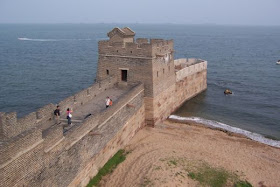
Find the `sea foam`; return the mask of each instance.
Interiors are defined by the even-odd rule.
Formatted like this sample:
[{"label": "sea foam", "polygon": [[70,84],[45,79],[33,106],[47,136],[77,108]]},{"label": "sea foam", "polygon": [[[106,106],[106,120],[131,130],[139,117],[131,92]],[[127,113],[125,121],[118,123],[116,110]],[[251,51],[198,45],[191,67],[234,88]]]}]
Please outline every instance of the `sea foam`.
[{"label": "sea foam", "polygon": [[180,121],[192,121],[198,123],[203,124],[207,126],[216,128],[221,129],[227,130],[227,131],[235,133],[244,135],[249,138],[255,141],[269,145],[275,147],[279,147],[280,149],[280,141],[269,139],[259,134],[255,133],[245,130],[235,127],[230,126],[226,124],[219,122],[198,117],[182,117],[175,115],[171,115],[170,114],[169,119],[174,119]]}]

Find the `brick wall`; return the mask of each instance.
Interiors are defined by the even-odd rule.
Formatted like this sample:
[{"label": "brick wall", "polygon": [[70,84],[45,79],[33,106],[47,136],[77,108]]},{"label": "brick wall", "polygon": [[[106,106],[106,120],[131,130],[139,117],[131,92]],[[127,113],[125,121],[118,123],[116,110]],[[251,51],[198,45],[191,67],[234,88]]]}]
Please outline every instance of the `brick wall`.
[{"label": "brick wall", "polygon": [[195,96],[201,92],[207,89],[207,71],[206,69],[199,72],[197,72],[186,77],[184,79],[177,82],[176,83],[176,88],[175,95],[176,99],[175,102],[175,106],[179,107],[184,102],[189,99]]},{"label": "brick wall", "polygon": [[207,62],[201,62],[196,64],[191,65],[181,70],[181,72],[176,72],[176,81],[173,79],[162,82],[162,87],[160,92],[155,92],[154,97],[146,97],[144,98],[146,110],[146,123],[152,126],[165,119],[173,112],[179,107],[187,100],[193,97],[203,91],[207,88]]},{"label": "brick wall", "polygon": [[106,41],[99,41],[99,56],[98,65],[97,80],[102,80],[111,75],[117,77],[119,83],[123,83],[121,79],[121,70],[127,70],[128,74],[127,80],[127,84],[132,84],[139,81],[143,82],[145,87],[145,97],[151,97],[156,96],[175,82],[175,78],[173,58],[173,40],[150,39],[150,44],[148,39],[142,38],[136,40],[136,42],[130,43],[125,43],[119,42],[111,44],[110,40]]},{"label": "brick wall", "polygon": [[98,95],[108,89],[111,88],[116,85],[117,81],[117,78],[113,76],[107,76],[106,78],[95,83],[91,86],[79,92],[74,95],[69,97],[58,103],[59,107],[60,105],[61,113],[65,115],[67,108],[71,108],[75,110],[78,107],[86,103],[91,100]]},{"label": "brick wall", "polygon": [[[63,136],[62,126],[55,125],[43,131],[39,128],[34,128],[24,132],[4,143],[0,147],[1,160],[0,163],[0,175],[1,181],[0,186],[55,186],[71,186],[84,185],[88,182],[89,178],[95,175],[98,169],[102,167],[104,163],[130,140],[134,135],[144,124],[145,120],[144,103],[143,99],[144,95],[144,89],[143,84],[138,84],[124,94],[123,97],[116,101],[113,106],[102,112],[89,117],[82,125],[76,126],[69,130],[69,132]],[[91,131],[98,133],[97,135],[89,135]]]},{"label": "brick wall", "polygon": [[182,70],[177,71],[176,74],[176,82],[177,82],[185,78],[186,77],[191,75],[202,71],[207,69],[207,61],[202,61],[204,62],[196,63],[194,64],[181,69]]},{"label": "brick wall", "polygon": [[[17,186],[15,185],[21,186],[25,185],[28,181],[24,181],[23,179],[27,176],[33,176],[38,175],[43,168],[43,146],[42,141],[38,142],[28,149],[26,149],[20,153],[15,155],[11,155],[13,156],[11,162],[7,162],[1,165],[0,168],[0,177],[1,181],[0,186],[2,187],[13,186]],[[20,142],[17,143],[20,144]]]},{"label": "brick wall", "polygon": [[[6,141],[10,138],[14,137],[34,127],[38,126],[43,128],[43,130],[52,126],[55,122],[53,119],[53,112],[57,106],[51,103],[39,109],[35,112],[33,112],[21,118],[17,119],[17,115],[15,112],[9,113],[4,113],[0,112],[0,141]],[[68,107],[74,109],[79,106],[82,105],[95,97],[107,89],[113,87],[117,82],[117,78],[109,76],[101,81],[97,82],[90,87],[86,89],[81,91],[73,96],[68,97],[59,103],[62,114],[65,114]]]},{"label": "brick wall", "polygon": [[[102,134],[100,142],[101,140],[104,144],[99,144],[99,146],[95,147],[96,156],[94,156],[80,172],[70,185],[71,186],[78,186],[79,183],[82,186],[84,186],[88,183],[90,178],[96,175],[98,171],[117,151],[125,146],[140,128],[142,128],[144,124],[144,117],[143,88],[142,91],[138,89],[128,95],[130,96],[123,99],[126,99],[117,104],[124,107],[114,109],[110,112],[116,113],[112,117],[106,118],[101,117],[101,119],[104,119],[102,124],[98,128],[98,132]],[[124,101],[128,100],[129,102]],[[126,104],[129,103],[129,106]]]},{"label": "brick wall", "polygon": [[[145,91],[145,95],[152,95],[152,89],[153,91],[152,82],[152,59],[146,59],[129,57],[115,56],[104,56],[100,55],[99,58],[98,68],[98,72],[97,74],[98,80],[102,80],[107,77],[110,76],[115,76],[120,84],[122,83],[121,76],[121,70],[127,70],[127,80],[126,84],[131,85],[132,85],[139,82],[139,81],[144,83]],[[107,74],[107,69],[109,73],[109,75],[107,75]]]}]

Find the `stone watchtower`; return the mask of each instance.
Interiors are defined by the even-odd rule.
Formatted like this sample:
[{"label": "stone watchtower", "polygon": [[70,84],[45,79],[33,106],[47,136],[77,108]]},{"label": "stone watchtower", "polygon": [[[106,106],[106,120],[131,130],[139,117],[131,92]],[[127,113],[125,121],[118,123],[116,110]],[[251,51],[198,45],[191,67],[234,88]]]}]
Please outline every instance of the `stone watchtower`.
[{"label": "stone watchtower", "polygon": [[171,112],[162,107],[161,108],[163,102],[168,108],[168,104],[172,102],[169,96],[170,92],[166,93],[167,90],[175,90],[175,84],[176,80],[174,66],[173,51],[173,40],[153,39],[148,39],[142,38],[134,39],[135,34],[136,33],[127,27],[124,28],[115,28],[107,34],[110,39],[103,41],[99,41],[99,53],[98,64],[97,81],[103,80],[111,76],[117,77],[119,85],[132,85],[139,82],[144,83],[145,93],[144,101],[145,103],[145,107],[146,123],[149,125],[153,125],[162,118],[166,117]]}]

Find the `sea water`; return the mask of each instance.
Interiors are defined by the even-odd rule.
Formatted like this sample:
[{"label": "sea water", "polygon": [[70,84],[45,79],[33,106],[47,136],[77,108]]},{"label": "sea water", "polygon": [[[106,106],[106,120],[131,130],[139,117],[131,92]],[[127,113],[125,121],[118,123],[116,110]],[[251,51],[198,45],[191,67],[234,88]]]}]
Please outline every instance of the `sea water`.
[{"label": "sea water", "polygon": [[[200,58],[208,61],[208,87],[206,91],[182,105],[174,114],[178,117],[186,117],[207,124],[211,123],[222,124],[244,131],[251,133],[255,133],[262,138],[276,139],[275,142],[280,139],[280,65],[276,65],[276,61],[280,59],[280,27],[274,26],[230,26],[208,25],[175,25],[171,24],[161,25],[127,24],[0,24],[0,112],[7,112],[16,111],[19,118],[49,103],[57,103],[61,100],[93,84],[96,75],[98,55],[97,41],[107,39],[106,33],[116,26],[122,27],[129,26],[136,32],[136,37],[174,39],[175,58]],[[233,91],[233,95],[224,95],[225,88]]]}]

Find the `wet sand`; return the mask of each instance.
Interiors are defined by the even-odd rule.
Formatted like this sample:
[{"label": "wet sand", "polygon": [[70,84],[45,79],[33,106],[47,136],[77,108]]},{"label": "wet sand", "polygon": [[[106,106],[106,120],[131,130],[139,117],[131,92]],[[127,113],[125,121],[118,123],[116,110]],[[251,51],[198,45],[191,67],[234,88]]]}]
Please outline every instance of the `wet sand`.
[{"label": "wet sand", "polygon": [[240,176],[240,179],[249,181],[254,186],[280,186],[280,149],[259,143],[242,136],[208,128],[199,124],[191,123],[185,124],[168,121],[165,121],[154,128],[146,127],[138,132],[129,144],[124,149],[130,152],[127,156],[125,161],[118,166],[113,173],[106,177],[101,182],[101,186],[128,186],[126,187],[136,186],[199,186],[198,182],[193,180],[188,177],[188,171],[182,167],[182,163],[187,163],[188,167],[191,167],[197,163],[206,163],[212,167],[225,169]]}]

